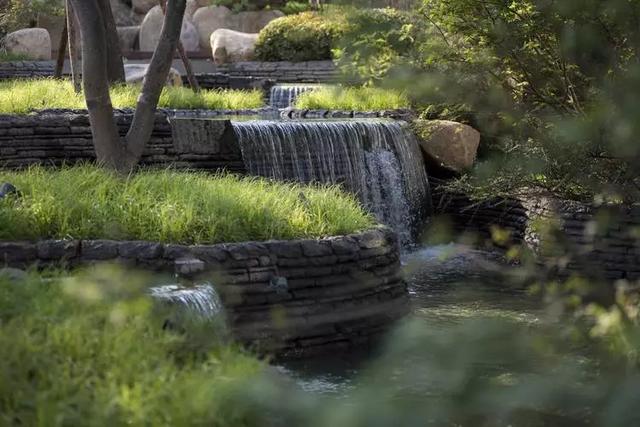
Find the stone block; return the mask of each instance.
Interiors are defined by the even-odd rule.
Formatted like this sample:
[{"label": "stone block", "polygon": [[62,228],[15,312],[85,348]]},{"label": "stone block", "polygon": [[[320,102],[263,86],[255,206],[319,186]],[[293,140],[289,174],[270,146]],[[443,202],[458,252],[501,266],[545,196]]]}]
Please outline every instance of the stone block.
[{"label": "stone block", "polygon": [[87,240],[81,242],[81,255],[83,259],[90,260],[110,260],[115,259],[118,255],[118,247],[120,243],[116,241],[106,240]]},{"label": "stone block", "polygon": [[160,243],[137,241],[132,241],[130,242],[121,242],[118,247],[118,253],[120,257],[135,259],[154,259],[162,257],[163,247]]},{"label": "stone block", "polygon": [[37,248],[38,258],[42,260],[65,260],[77,257],[79,253],[80,246],[80,242],[76,240],[48,240],[44,241],[37,242]]}]

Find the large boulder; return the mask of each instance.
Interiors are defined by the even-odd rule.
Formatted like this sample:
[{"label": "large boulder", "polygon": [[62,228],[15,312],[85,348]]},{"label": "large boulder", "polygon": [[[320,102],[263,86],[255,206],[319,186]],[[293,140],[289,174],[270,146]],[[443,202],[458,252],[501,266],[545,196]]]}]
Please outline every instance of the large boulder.
[{"label": "large boulder", "polygon": [[125,0],[110,0],[111,5],[114,18],[114,20],[117,26],[127,27],[139,25],[144,18],[144,14],[135,13],[130,6]]},{"label": "large boulder", "polygon": [[139,26],[129,26],[125,27],[118,27],[117,30],[118,35],[122,52],[128,52],[132,51],[137,50],[140,28]]},{"label": "large boulder", "polygon": [[270,22],[285,15],[281,11],[275,10],[264,10],[262,11],[247,11],[238,13],[234,17],[235,30],[248,33],[258,33]]},{"label": "large boulder", "polygon": [[[149,52],[154,51],[159,41],[164,19],[164,15],[160,6],[156,6],[148,12],[143,21],[140,29],[139,42],[140,50]],[[184,19],[182,24],[181,39],[183,46],[186,51],[195,51],[199,50],[199,40],[198,33],[195,26],[188,20]]]},{"label": "large boulder", "polygon": [[8,53],[23,55],[34,60],[51,60],[51,53],[52,49],[51,40],[49,33],[46,29],[40,28],[29,28],[19,30],[9,34],[5,37],[3,43],[5,48]]},{"label": "large boulder", "polygon": [[480,141],[480,132],[467,125],[447,120],[416,120],[413,125],[423,152],[428,162],[435,166],[444,168],[455,173],[460,173],[472,167],[475,161]]},{"label": "large boulder", "polygon": [[193,16],[193,21],[199,35],[199,39],[201,47],[206,48],[209,46],[211,36],[214,31],[220,28],[229,28],[229,24],[232,14],[232,12],[225,6],[212,6],[198,9]]},{"label": "large boulder", "polygon": [[158,1],[156,0],[132,0],[132,7],[134,11],[141,14],[145,14],[150,11],[150,10],[156,6],[158,6]]},{"label": "large boulder", "polygon": [[234,13],[224,6],[212,6],[200,8],[193,14],[193,21],[198,31],[202,48],[208,47],[212,34],[219,29],[227,29],[247,33],[259,33],[270,21],[285,15],[281,12],[276,10],[256,11]]},{"label": "large boulder", "polygon": [[[147,64],[124,64],[126,82],[132,84],[141,84],[147,72],[149,65]],[[178,87],[182,86],[182,77],[179,71],[171,67],[167,80],[166,85],[169,86]]]},{"label": "large boulder", "polygon": [[210,39],[213,59],[216,65],[231,62],[236,62],[249,61],[253,59],[256,44],[258,37],[258,33],[244,33],[227,29],[218,29],[212,34]]}]

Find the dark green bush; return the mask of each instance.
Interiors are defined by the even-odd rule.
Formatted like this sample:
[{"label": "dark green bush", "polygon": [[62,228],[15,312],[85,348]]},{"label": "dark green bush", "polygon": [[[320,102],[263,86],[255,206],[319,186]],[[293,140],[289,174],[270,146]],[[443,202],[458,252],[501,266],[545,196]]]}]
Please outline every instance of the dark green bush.
[{"label": "dark green bush", "polygon": [[340,66],[343,72],[353,79],[376,80],[386,75],[389,68],[404,62],[403,58],[412,54],[414,45],[419,35],[420,24],[414,21],[409,13],[390,8],[380,9],[355,9],[350,12],[347,19],[349,23],[339,43],[337,52]]},{"label": "dark green bush", "polygon": [[259,61],[291,61],[296,62],[314,60],[327,60],[332,58],[332,49],[343,30],[343,24],[331,21],[316,13],[306,12],[300,14],[283,17],[270,22],[261,32],[256,47],[256,56]]}]

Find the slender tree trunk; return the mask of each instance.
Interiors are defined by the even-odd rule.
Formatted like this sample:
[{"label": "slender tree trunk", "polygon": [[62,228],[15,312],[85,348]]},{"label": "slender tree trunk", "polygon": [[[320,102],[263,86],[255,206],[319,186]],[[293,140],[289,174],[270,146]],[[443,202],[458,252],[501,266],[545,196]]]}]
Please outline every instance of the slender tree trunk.
[{"label": "slender tree trunk", "polygon": [[168,5],[159,43],[154,52],[138,101],[132,124],[124,141],[119,136],[113,113],[109,90],[108,78],[107,39],[104,21],[99,0],[69,0],[78,16],[83,43],[83,82],[86,101],[89,113],[94,145],[98,163],[123,173],[128,173],[136,166],[151,135],[155,120],[155,113],[161,92],[164,87],[179,39],[186,4],[186,0],[171,0]]},{"label": "slender tree trunk", "polygon": [[68,39],[68,29],[66,20],[65,18],[65,22],[59,43],[58,52],[55,71],[54,74],[54,78],[59,79],[62,77],[62,73],[63,71],[66,54]]},{"label": "slender tree trunk", "polygon": [[153,129],[158,102],[172,64],[173,57],[179,43],[183,19],[186,6],[186,0],[171,0],[168,4],[159,42],[154,52],[143,83],[142,91],[138,100],[132,124],[126,137],[127,147],[130,154],[130,159],[135,163],[128,165],[132,167],[139,161],[145,146],[151,135]]},{"label": "slender tree trunk", "polygon": [[78,54],[76,26],[77,19],[75,11],[71,0],[66,0],[66,16],[68,36],[69,58],[72,80],[75,92],[78,93],[81,91],[80,66]]},{"label": "slender tree trunk", "polygon": [[107,46],[106,50],[107,60],[107,70],[109,82],[111,85],[126,82],[125,74],[119,38],[117,33],[117,29],[113,14],[109,0],[98,0],[103,17]]},{"label": "slender tree trunk", "polygon": [[[179,40],[177,49],[180,57],[184,65],[188,81],[190,86],[195,93],[200,93],[200,87],[198,82],[193,73],[190,61],[185,51],[181,40]],[[159,0],[160,5],[164,14],[166,15],[166,0]]]}]

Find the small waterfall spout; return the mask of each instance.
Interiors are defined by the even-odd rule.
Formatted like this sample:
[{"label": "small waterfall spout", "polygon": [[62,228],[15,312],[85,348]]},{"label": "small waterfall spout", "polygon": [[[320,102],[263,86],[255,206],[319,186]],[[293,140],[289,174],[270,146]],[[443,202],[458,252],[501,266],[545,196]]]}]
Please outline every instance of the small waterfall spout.
[{"label": "small waterfall spout", "polygon": [[270,106],[278,109],[287,108],[293,106],[295,101],[300,94],[319,88],[322,85],[304,84],[279,84],[272,87],[270,92],[269,101]]},{"label": "small waterfall spout", "polygon": [[192,287],[185,287],[178,285],[168,285],[156,287],[150,289],[150,295],[157,300],[172,305],[178,306],[182,309],[191,314],[204,319],[212,319],[218,316],[222,312],[223,308],[220,298],[214,287],[210,284],[206,283]]},{"label": "small waterfall spout", "polygon": [[260,121],[234,122],[233,126],[239,141],[246,169],[251,174],[280,180],[307,183],[314,182],[334,184],[341,184],[346,190],[356,194],[367,209],[377,216],[378,220],[394,228],[404,244],[411,241],[412,231],[430,211],[430,191],[425,167],[417,141],[404,123],[390,120],[364,120],[325,121]]}]

